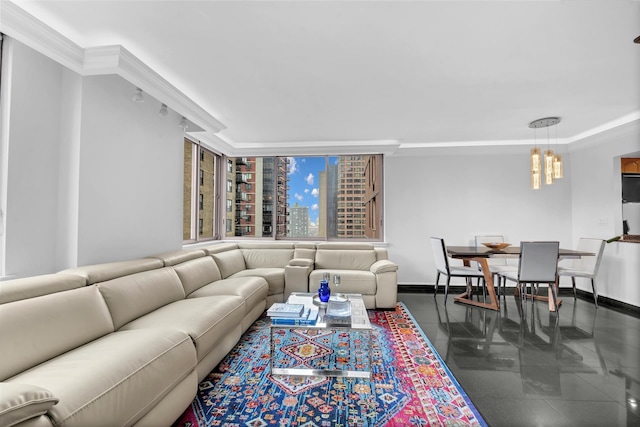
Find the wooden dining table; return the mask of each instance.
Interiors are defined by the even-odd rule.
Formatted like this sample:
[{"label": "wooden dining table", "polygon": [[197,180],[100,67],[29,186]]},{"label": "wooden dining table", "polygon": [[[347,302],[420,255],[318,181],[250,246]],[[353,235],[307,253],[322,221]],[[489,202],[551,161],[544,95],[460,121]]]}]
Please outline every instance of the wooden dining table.
[{"label": "wooden dining table", "polygon": [[[446,249],[449,257],[456,259],[461,259],[465,266],[470,266],[471,261],[477,262],[480,267],[484,277],[490,302],[473,301],[470,287],[463,293],[454,297],[454,301],[470,305],[498,311],[500,308],[500,303],[496,295],[493,280],[488,262],[489,258],[496,257],[519,258],[520,252],[520,247],[516,246],[509,246],[503,249],[499,250],[482,246],[447,246]],[[579,258],[583,256],[595,256],[595,253],[559,248],[559,259]],[[535,295],[534,298],[539,300],[548,301],[549,311],[556,311],[557,307],[554,303],[553,299],[546,296]],[[556,276],[555,290],[558,295],[558,279]],[[558,306],[561,304],[562,300],[556,297]]]}]

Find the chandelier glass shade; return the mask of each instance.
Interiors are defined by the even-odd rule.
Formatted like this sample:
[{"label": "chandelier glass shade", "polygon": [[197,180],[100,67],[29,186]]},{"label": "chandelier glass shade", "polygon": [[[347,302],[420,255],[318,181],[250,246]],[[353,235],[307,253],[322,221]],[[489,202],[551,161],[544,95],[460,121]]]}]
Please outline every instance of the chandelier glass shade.
[{"label": "chandelier glass shade", "polygon": [[[536,141],[536,146],[530,150],[531,188],[535,190],[540,189],[543,176],[545,184],[549,185],[554,183],[555,179],[559,179],[563,177],[563,171],[562,158],[560,154],[555,154],[553,150],[549,147],[549,137],[547,128],[547,150],[544,151],[544,157],[541,159],[541,150],[537,146],[537,138]],[[529,127],[535,129],[545,127],[549,127],[557,124],[561,121],[559,117],[549,117],[536,120],[530,123]]]}]

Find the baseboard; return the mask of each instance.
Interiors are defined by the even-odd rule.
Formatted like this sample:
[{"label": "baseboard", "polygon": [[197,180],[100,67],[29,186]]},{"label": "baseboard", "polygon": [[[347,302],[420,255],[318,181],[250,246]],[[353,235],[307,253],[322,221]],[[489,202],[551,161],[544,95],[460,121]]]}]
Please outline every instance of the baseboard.
[{"label": "baseboard", "polygon": [[[598,305],[629,315],[640,318],[640,307],[639,307],[599,295],[598,300]],[[408,284],[398,285],[398,293],[422,293],[433,294],[435,286],[431,284],[412,285]],[[576,296],[581,299],[586,301],[593,302],[593,294],[589,292],[577,289]],[[466,290],[466,286],[456,285],[450,285],[449,290],[449,295],[453,295],[462,293]],[[573,296],[573,292],[572,288],[562,287],[559,290],[559,295],[564,296]],[[513,287],[508,286],[507,295],[513,294]],[[439,292],[444,292],[444,287],[441,283],[439,286]]]}]

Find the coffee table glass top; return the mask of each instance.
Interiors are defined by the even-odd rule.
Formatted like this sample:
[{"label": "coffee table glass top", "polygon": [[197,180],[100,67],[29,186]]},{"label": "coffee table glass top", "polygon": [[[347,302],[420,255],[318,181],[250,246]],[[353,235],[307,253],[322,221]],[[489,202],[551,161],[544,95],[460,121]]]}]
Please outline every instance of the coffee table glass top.
[{"label": "coffee table glass top", "polygon": [[[358,294],[338,294],[345,297],[349,300],[351,308],[350,320],[350,324],[332,322],[330,318],[327,318],[325,307],[319,307],[318,319],[315,325],[299,326],[306,328],[328,328],[345,327],[351,329],[372,329],[362,295]],[[317,294],[311,293],[294,292],[289,297],[287,303],[303,304],[306,306],[314,306],[313,297]]]}]

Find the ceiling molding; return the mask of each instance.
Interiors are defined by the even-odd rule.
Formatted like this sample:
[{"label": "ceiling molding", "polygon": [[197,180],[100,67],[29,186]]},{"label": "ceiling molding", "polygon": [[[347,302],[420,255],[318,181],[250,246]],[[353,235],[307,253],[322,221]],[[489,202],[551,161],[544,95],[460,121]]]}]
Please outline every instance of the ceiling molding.
[{"label": "ceiling molding", "polygon": [[119,45],[83,48],[70,40],[10,1],[2,0],[1,31],[59,63],[83,76],[90,76],[116,74],[140,88],[205,130],[216,133],[227,127],[125,48]]},{"label": "ceiling molding", "polygon": [[636,121],[640,121],[640,111],[636,111],[612,121],[603,124],[588,130],[577,135],[569,139],[569,143],[575,143],[580,141],[602,133],[608,132],[614,129],[619,128]]},{"label": "ceiling molding", "polygon": [[398,148],[401,144],[396,140],[361,140],[355,141],[350,140],[346,141],[314,141],[292,142],[247,143],[234,143],[231,155],[235,157],[246,156],[257,156],[288,155],[293,156],[316,155],[382,154],[387,155],[392,155]]},{"label": "ceiling molding", "polygon": [[82,73],[84,54],[84,49],[50,27],[34,17],[10,1],[2,0],[2,12],[0,15],[0,31],[5,34],[21,42],[70,69],[78,73]]},{"label": "ceiling molding", "polygon": [[160,75],[121,45],[90,47],[85,49],[84,70],[87,75],[117,74],[124,78],[162,102],[203,129],[216,133],[226,128],[223,124],[193,101]]}]

